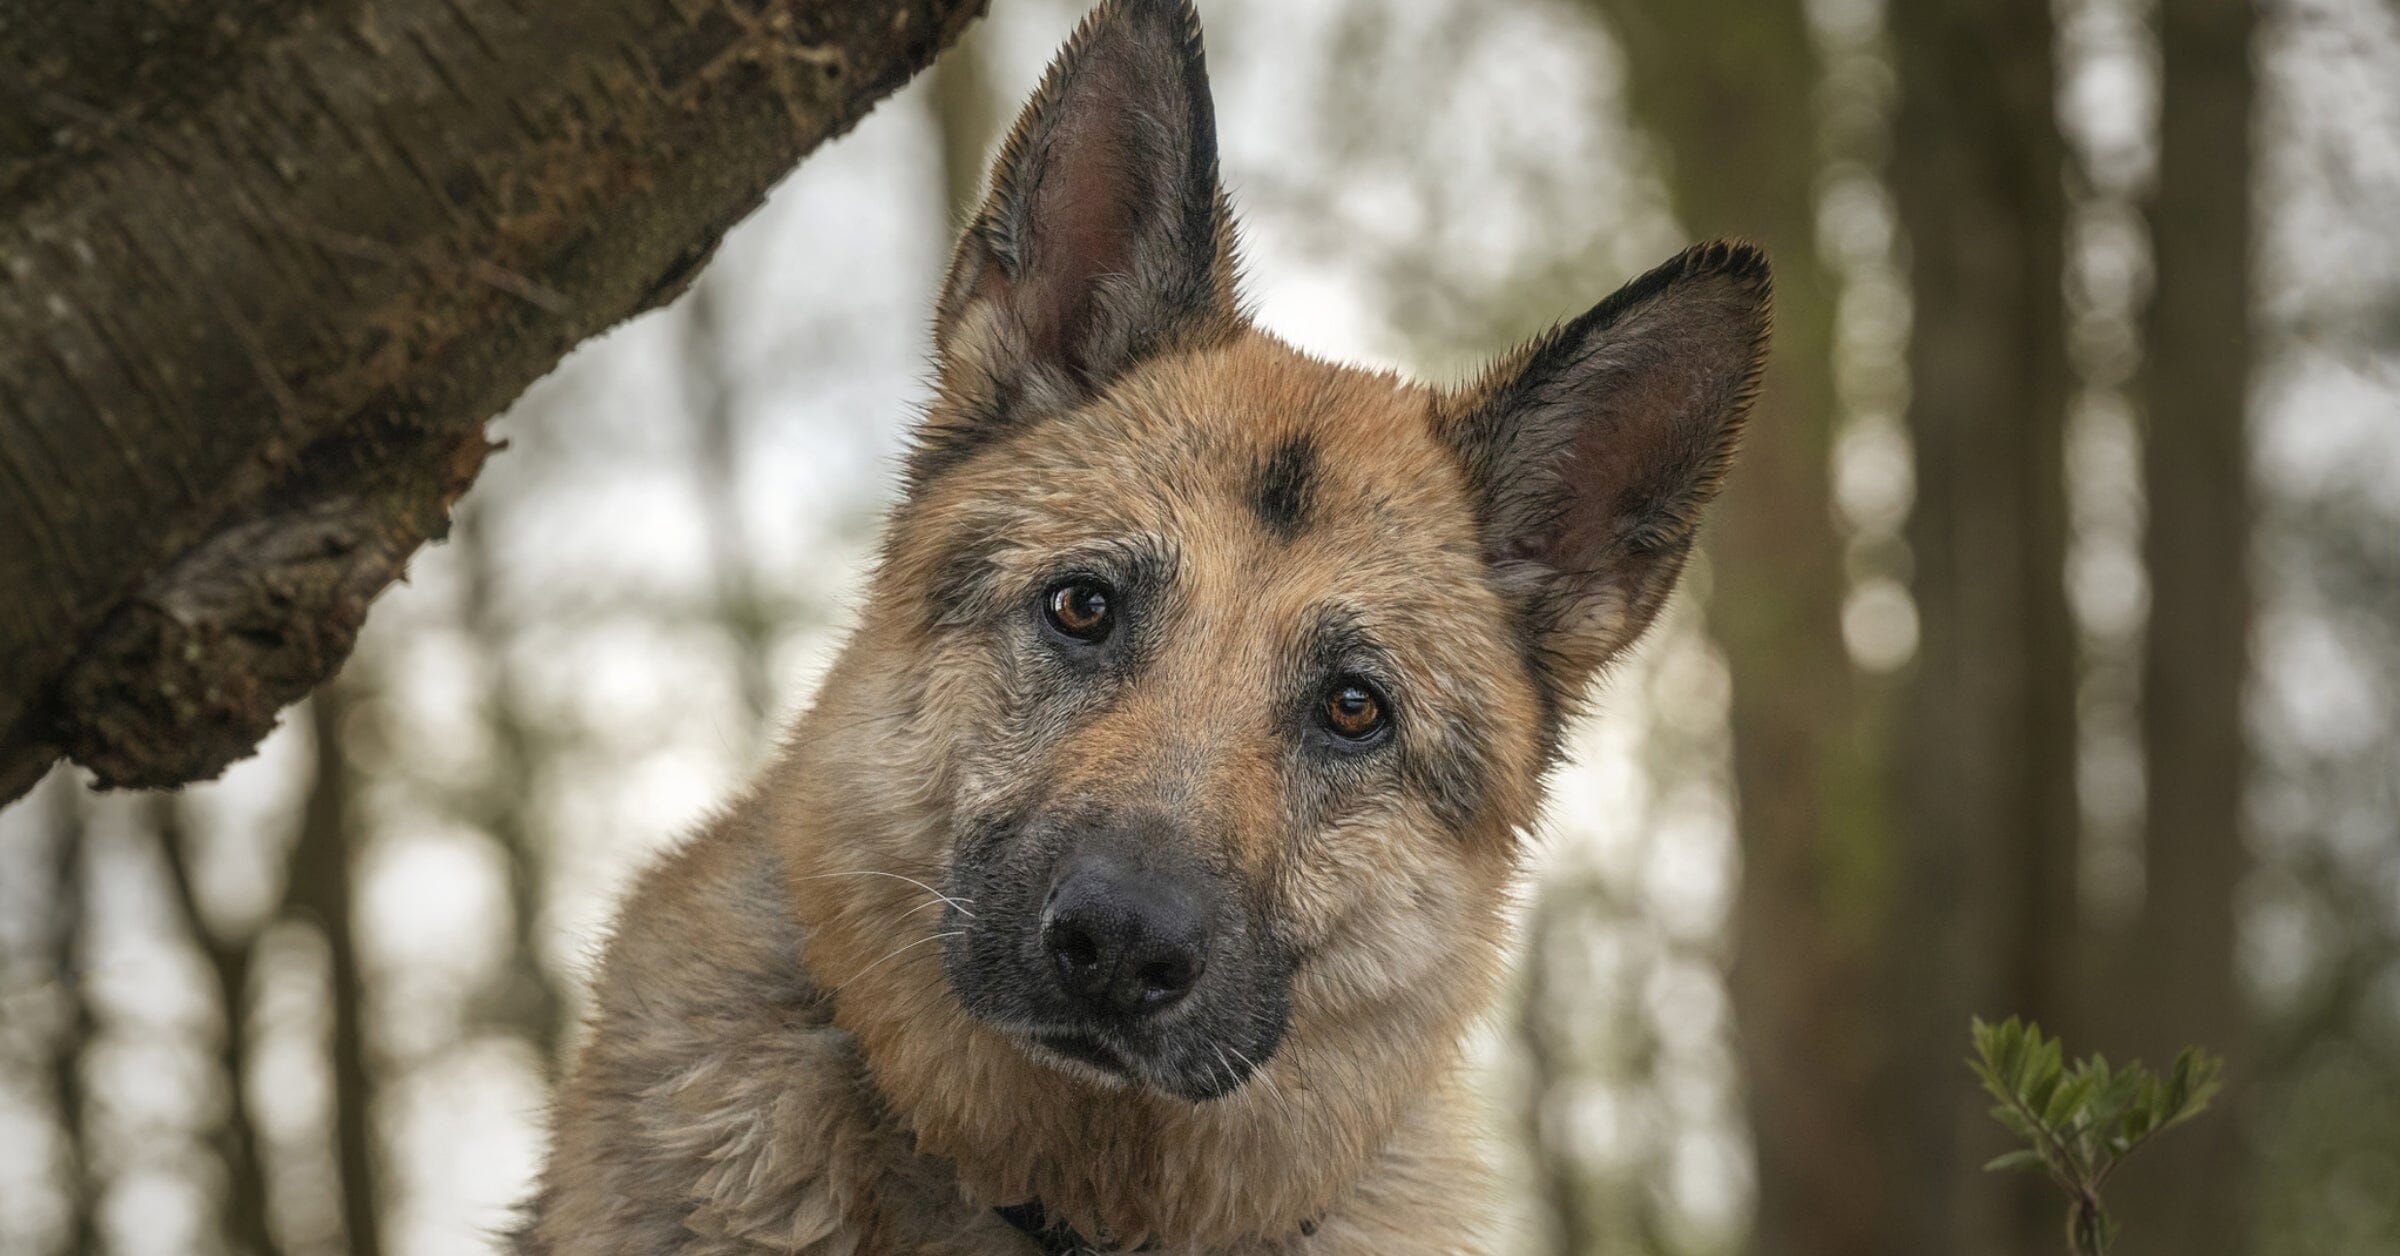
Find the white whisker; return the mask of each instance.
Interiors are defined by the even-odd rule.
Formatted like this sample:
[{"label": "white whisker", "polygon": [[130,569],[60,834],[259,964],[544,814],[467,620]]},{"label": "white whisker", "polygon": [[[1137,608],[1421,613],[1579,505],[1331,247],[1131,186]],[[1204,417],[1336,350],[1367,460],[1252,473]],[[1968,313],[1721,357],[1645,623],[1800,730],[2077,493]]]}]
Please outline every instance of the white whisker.
[{"label": "white whisker", "polygon": [[914,907],[900,913],[899,919],[905,919],[929,908],[947,905],[958,905],[962,914],[969,914],[965,905],[973,900],[965,899],[955,900],[955,904],[946,904],[945,900],[933,899],[921,903]]},{"label": "white whisker", "polygon": [[973,913],[964,905],[968,901],[952,897],[917,879],[900,874],[879,870],[864,869],[860,870],[847,870],[809,875],[798,878],[803,880],[853,876],[883,877],[904,882],[923,890],[934,898],[959,909],[963,915],[973,918]]},{"label": "white whisker", "polygon": [[1280,1092],[1273,1078],[1257,1063],[1248,1057],[1236,1047],[1229,1044],[1224,1049],[1231,1051],[1234,1057],[1250,1069],[1250,1079],[1259,1082],[1271,1096],[1280,1096]]},{"label": "white whisker", "polygon": [[954,930],[934,934],[903,945],[890,952],[854,974],[840,986],[827,993],[828,997],[837,996],[840,992],[899,955],[927,943],[962,936],[965,930]]}]

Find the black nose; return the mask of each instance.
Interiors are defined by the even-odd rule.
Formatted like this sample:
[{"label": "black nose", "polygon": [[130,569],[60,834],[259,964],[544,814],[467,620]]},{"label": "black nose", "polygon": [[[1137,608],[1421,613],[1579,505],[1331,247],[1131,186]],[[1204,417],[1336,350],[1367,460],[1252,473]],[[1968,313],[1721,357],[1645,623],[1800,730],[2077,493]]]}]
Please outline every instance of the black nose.
[{"label": "black nose", "polygon": [[1202,975],[1210,935],[1206,892],[1187,877],[1153,868],[1142,868],[1106,851],[1072,855],[1055,883],[1041,919],[1041,941],[1062,992],[1086,1010],[1121,1018],[1141,1017],[1161,1011],[1186,996]]}]

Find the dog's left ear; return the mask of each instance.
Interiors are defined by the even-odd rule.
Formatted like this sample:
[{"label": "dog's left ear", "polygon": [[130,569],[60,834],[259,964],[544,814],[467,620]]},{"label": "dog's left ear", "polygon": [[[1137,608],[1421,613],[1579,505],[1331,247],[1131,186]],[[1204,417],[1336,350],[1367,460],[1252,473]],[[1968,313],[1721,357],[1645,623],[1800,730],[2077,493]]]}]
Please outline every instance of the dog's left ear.
[{"label": "dog's left ear", "polygon": [[942,385],[952,405],[920,436],[920,466],[1032,414],[1075,404],[1145,357],[1225,336],[1238,325],[1230,217],[1220,185],[1213,111],[1197,16],[1188,0],[1108,0],[1087,17],[1050,68],[996,161],[988,195],[959,242],[937,309],[935,333]]},{"label": "dog's left ear", "polygon": [[1764,254],[1750,246],[1719,243],[1696,247],[1633,281],[1585,314],[1508,355],[1475,383],[1445,399],[1438,418],[1444,436],[1461,459],[1476,496],[1483,551],[1493,579],[1518,612],[1523,645],[1552,711],[1572,710],[1595,670],[1639,635],[1664,601],[1689,553],[1701,515],[1725,474],[1762,369],[1770,322],[1770,272]]}]

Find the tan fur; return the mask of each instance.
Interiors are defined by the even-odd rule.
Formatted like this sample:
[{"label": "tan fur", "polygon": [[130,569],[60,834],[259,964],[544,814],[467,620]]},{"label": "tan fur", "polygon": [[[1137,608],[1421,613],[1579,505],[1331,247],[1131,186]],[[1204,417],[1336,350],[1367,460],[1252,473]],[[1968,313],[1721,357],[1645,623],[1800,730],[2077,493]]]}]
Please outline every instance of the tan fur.
[{"label": "tan fur", "polygon": [[[1025,114],[940,302],[941,389],[854,634],[787,746],[744,799],[650,873],[625,907],[599,973],[592,1037],[560,1095],[554,1153],[519,1249],[531,1253],[1028,1253],[1038,1248],[992,1210],[1026,1202],[1111,1250],[1376,1256],[1479,1251],[1490,1196],[1461,1076],[1461,1042],[1501,975],[1511,881],[1563,718],[1593,673],[1642,629],[1665,597],[1732,448],[1765,335],[1764,259],[1725,246],[1691,251],[1455,394],[1312,359],[1244,323],[1232,295],[1231,229],[1216,182],[1195,24],[1179,0],[1113,0],[1089,20]],[[980,905],[950,897],[969,826],[1058,807],[1167,816],[1290,958],[1287,1028],[1273,1052],[1221,1097],[1195,1101],[1047,1055],[963,1006],[944,951]],[[1079,551],[1135,541],[1172,558],[1172,580],[1145,611],[1158,638],[1136,679],[1065,718],[1028,722],[1022,621],[1032,595]],[[1400,735],[1335,773],[1293,733],[1292,663],[1332,613],[1372,638],[1393,671]],[[1307,450],[1304,494],[1262,507],[1262,468],[1293,447]],[[1109,162],[1147,160],[1157,204],[1112,203]],[[1163,102],[1114,133],[1106,125],[1163,81]]]},{"label": "tan fur", "polygon": [[[1206,1107],[1094,1088],[1047,1068],[948,1004],[934,949],[866,971],[899,942],[889,922],[924,900],[909,884],[838,874],[888,870],[938,885],[942,870],[941,814],[952,797],[1005,793],[1020,782],[947,779],[942,770],[945,733],[972,724],[981,695],[966,670],[914,719],[896,718],[925,655],[900,648],[845,662],[815,718],[848,730],[829,760],[791,762],[768,793],[791,801],[787,816],[837,816],[856,839],[791,843],[802,916],[810,929],[812,970],[845,991],[837,1021],[858,1036],[880,1087],[914,1118],[923,1145],[957,1160],[962,1177],[987,1200],[1038,1197],[1086,1233],[1189,1235],[1204,1242],[1279,1234],[1327,1211],[1373,1160],[1418,1175],[1449,1221],[1476,1212],[1467,1148],[1397,1149],[1390,1140],[1414,1100],[1440,1087],[1455,1063],[1459,1031],[1482,1006],[1498,966],[1512,827],[1529,818],[1537,760],[1530,738],[1512,750],[1522,773],[1481,841],[1458,845],[1419,815],[1319,837],[1299,858],[1286,850],[1242,852],[1280,885],[1295,940],[1330,957],[1304,973],[1292,1039],[1251,1086]],[[1386,585],[1415,591],[1393,614],[1432,685],[1454,688],[1496,711],[1530,707],[1530,697],[1487,666],[1505,616],[1480,579],[1471,540],[1416,521],[1465,518],[1455,471],[1428,434],[1428,395],[1384,379],[1313,363],[1254,333],[1221,353],[1163,363],[1126,384],[1123,404],[1084,416],[955,478],[918,512],[926,543],[896,547],[891,570],[903,579],[957,527],[1027,537],[1170,526],[1189,537],[1183,573],[1195,600],[1226,609],[1141,696],[1085,734],[1103,744],[1068,755],[1096,789],[1166,739],[1224,750],[1209,770],[1234,779],[1209,793],[1257,808],[1231,827],[1282,847],[1282,824],[1239,778],[1259,773],[1263,696],[1225,678],[1261,675],[1292,611],[1326,588]],[[1226,450],[1265,447],[1275,432],[1258,414],[1310,425],[1324,444],[1329,484],[1360,504],[1344,521],[1279,553],[1240,512],[1240,495],[1208,481],[1255,460]],[[999,482],[1045,481],[1056,489],[1045,518],[988,518],[984,478]],[[859,807],[885,797],[895,760],[931,793],[892,815],[860,815]],[[1127,483],[1189,483],[1191,499],[1126,493]],[[861,639],[909,631],[871,613]],[[1123,449],[1123,462],[1059,454],[1102,446]],[[1075,439],[1073,425],[1109,428],[1112,438]],[[865,700],[846,710],[831,699],[855,686]],[[1480,643],[1455,631],[1460,622],[1483,624]]]},{"label": "tan fur", "polygon": [[[957,534],[997,529],[1032,551],[1098,528],[1172,528],[1184,535],[1191,596],[1225,608],[1169,677],[1097,728],[1077,761],[1103,781],[1163,738],[1228,748],[1212,766],[1243,808],[1244,858],[1278,885],[1295,939],[1324,957],[1301,973],[1291,1040],[1240,1092],[1204,1105],[1096,1085],[1038,1063],[948,999],[941,964],[926,885],[940,885],[955,799],[1005,793],[1019,782],[957,778],[949,740],[977,720],[981,659],[949,668],[908,602],[869,599],[855,637],[781,757],[750,798],[644,880],[605,959],[597,1034],[561,1098],[558,1145],[536,1243],[557,1254],[647,1250],[598,1236],[626,1222],[613,1210],[641,1193],[612,1180],[608,1154],[580,1164],[575,1148],[614,1149],[627,1093],[672,1096],[672,1138],[717,1166],[699,1183],[704,1251],[1029,1251],[983,1209],[1034,1197],[1085,1233],[1172,1241],[1171,1251],[1359,1253],[1470,1251],[1486,1188],[1457,1076],[1462,1031],[1485,1004],[1499,971],[1515,829],[1531,818],[1540,767],[1525,682],[1490,664],[1506,635],[1506,612],[1481,578],[1458,470],[1431,433],[1433,394],[1390,378],[1315,362],[1254,331],[1219,351],[1150,365],[1111,401],[964,469],[907,512],[874,587],[919,584]],[[1259,697],[1223,680],[1258,673],[1297,610],[1329,587],[1405,589],[1388,607],[1392,637],[1438,686],[1519,733],[1499,756],[1514,766],[1473,840],[1461,843],[1409,810],[1287,850],[1266,789],[1240,784],[1261,754]],[[1327,528],[1280,548],[1241,514],[1241,475],[1289,425],[1320,441]],[[777,961],[777,935],[805,936],[805,977],[788,1001],[741,1004]],[[1037,516],[994,504],[993,484],[1047,484]],[[793,923],[773,919],[776,886],[788,888]]]}]

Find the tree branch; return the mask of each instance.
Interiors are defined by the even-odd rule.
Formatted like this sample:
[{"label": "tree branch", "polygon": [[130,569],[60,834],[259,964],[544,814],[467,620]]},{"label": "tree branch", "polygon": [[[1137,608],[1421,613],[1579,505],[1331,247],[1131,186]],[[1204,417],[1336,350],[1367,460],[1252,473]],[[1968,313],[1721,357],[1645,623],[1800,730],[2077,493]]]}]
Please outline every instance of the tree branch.
[{"label": "tree branch", "polygon": [[223,22],[131,0],[0,0],[0,802],[22,794],[61,752],[113,785],[166,785],[207,778],[252,750],[281,710],[340,667],[370,601],[447,521],[490,449],[482,425],[577,342],[673,296],[775,179],[920,69],[982,6],[966,0],[270,0]]}]

